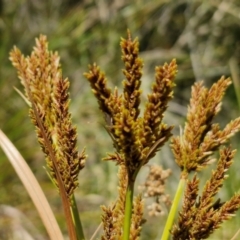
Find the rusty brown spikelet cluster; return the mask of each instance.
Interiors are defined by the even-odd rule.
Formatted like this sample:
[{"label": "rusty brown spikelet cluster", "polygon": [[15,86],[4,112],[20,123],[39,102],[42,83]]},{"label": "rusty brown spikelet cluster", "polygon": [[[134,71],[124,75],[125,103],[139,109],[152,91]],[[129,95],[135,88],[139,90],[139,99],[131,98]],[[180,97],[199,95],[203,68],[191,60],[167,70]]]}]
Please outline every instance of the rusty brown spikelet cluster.
[{"label": "rusty brown spikelet cluster", "polygon": [[133,213],[131,225],[130,234],[130,239],[133,240],[139,240],[140,235],[142,227],[142,225],[145,221],[143,218],[143,203],[142,198],[139,194],[138,196],[136,196],[134,200]]},{"label": "rusty brown spikelet cluster", "polygon": [[240,118],[238,118],[226,125],[226,127],[221,131],[218,123],[213,123],[214,118],[221,108],[221,101],[226,89],[231,83],[230,78],[226,79],[223,77],[208,90],[205,86],[204,88],[202,81],[197,83],[192,87],[192,96],[188,110],[187,119],[183,134],[181,136],[172,138],[172,147],[175,159],[177,163],[184,172],[190,173],[191,171],[200,170],[212,161],[212,155],[214,151],[218,150],[221,145],[225,143],[239,130],[240,122]]},{"label": "rusty brown spikelet cluster", "polygon": [[[207,239],[211,233],[218,228],[223,221],[231,218],[240,207],[240,193],[236,194],[229,200],[221,203],[221,199],[217,199],[217,195],[223,185],[224,181],[227,177],[227,172],[233,162],[233,158],[236,151],[228,147],[224,146],[233,135],[240,130],[240,117],[227,124],[222,131],[218,123],[213,123],[213,119],[220,110],[222,98],[227,88],[231,83],[230,79],[225,79],[223,76],[219,81],[214,84],[209,90],[203,86],[202,82],[196,83],[192,89],[192,95],[188,109],[187,120],[182,134],[178,137],[172,138],[172,149],[177,163],[182,171],[181,178],[188,179],[184,196],[182,210],[180,211],[178,220],[172,230],[173,239],[179,240],[194,239]],[[219,157],[216,168],[212,173],[211,177],[205,184],[201,194],[199,188],[200,180],[196,173],[192,179],[188,178],[190,172],[196,172],[204,169],[209,164],[215,160],[213,154],[219,150]]]},{"label": "rusty brown spikelet cluster", "polygon": [[201,195],[199,195],[199,178],[195,175],[193,179],[188,181],[184,196],[184,201],[182,209],[179,215],[178,223],[174,227],[172,232],[173,236],[173,239],[179,240],[188,239],[204,239],[208,238],[211,233],[215,230],[220,227],[221,223],[225,220],[227,220],[233,217],[235,212],[239,209],[240,205],[240,194],[236,194],[229,200],[225,202],[221,202],[220,198],[216,199],[214,198],[217,194],[222,186],[224,181],[227,177],[226,173],[229,168],[233,162],[233,158],[236,151],[233,150],[229,147],[224,147],[220,152],[220,157],[218,161],[216,170],[212,172],[211,178],[206,182]]},{"label": "rusty brown spikelet cluster", "polygon": [[62,77],[58,53],[49,51],[46,36],[41,35],[36,41],[36,45],[30,56],[25,57],[18,48],[14,47],[10,54],[10,59],[13,65],[18,71],[18,75],[25,90],[26,97],[30,103],[30,116],[32,121],[36,128],[38,140],[45,155],[48,168],[52,179],[58,188],[62,184],[69,199],[78,185],[78,176],[79,172],[84,166],[86,156],[83,150],[80,154],[76,148],[77,141],[77,136],[76,127],[72,125],[71,116],[69,112],[69,80]]},{"label": "rusty brown spikelet cluster", "polygon": [[84,74],[90,83],[93,92],[98,101],[100,108],[110,121],[106,121],[108,130],[114,142],[114,146],[119,157],[112,155],[107,159],[115,160],[118,164],[122,164],[117,160],[122,160],[127,168],[129,177],[134,177],[138,171],[140,167],[147,163],[155,154],[164,143],[168,140],[171,135],[171,128],[162,122],[163,114],[167,107],[168,101],[172,98],[174,83],[173,83],[177,70],[176,60],[174,60],[170,63],[156,68],[155,81],[152,88],[152,92],[148,96],[148,101],[146,105],[143,117],[139,117],[140,109],[139,109],[141,90],[140,91],[143,62],[139,57],[139,44],[137,39],[132,40],[130,33],[128,31],[128,38],[121,41],[122,55],[122,59],[125,65],[123,72],[126,78],[123,82],[123,94],[119,94],[117,87],[113,92],[107,85],[107,80],[104,74],[96,64],[89,66],[89,72]]},{"label": "rusty brown spikelet cluster", "polygon": [[[121,239],[122,235],[122,225],[124,216],[125,198],[128,178],[127,177],[127,172],[126,168],[122,163],[119,168],[118,176],[119,180],[118,193],[119,196],[115,204],[109,207],[103,206],[102,205],[103,215],[102,219],[103,217],[104,234],[101,239],[103,240],[112,239]],[[108,235],[111,235],[111,238],[108,237]]]}]

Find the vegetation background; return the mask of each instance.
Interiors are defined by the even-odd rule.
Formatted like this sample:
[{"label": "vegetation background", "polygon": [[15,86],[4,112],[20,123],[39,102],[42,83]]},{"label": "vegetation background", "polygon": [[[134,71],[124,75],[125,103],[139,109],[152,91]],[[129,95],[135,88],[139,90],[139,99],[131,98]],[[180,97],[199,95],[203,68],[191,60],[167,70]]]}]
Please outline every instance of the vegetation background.
[{"label": "vegetation background", "polygon": [[[34,129],[28,117],[28,107],[12,87],[22,89],[15,70],[8,59],[9,52],[15,44],[26,54],[30,54],[35,39],[40,33],[47,35],[50,49],[59,51],[61,59],[64,77],[69,77],[71,84],[71,110],[74,122],[77,126],[79,135],[79,147],[87,146],[88,161],[85,168],[80,174],[80,186],[76,197],[78,202],[84,229],[88,239],[102,220],[99,205],[111,203],[116,198],[116,167],[113,163],[100,161],[107,153],[112,151],[111,139],[104,129],[102,116],[97,107],[97,103],[83,74],[88,68],[88,64],[95,62],[105,71],[112,86],[121,86],[123,65],[121,61],[120,37],[127,37],[126,29],[130,29],[134,37],[139,36],[141,55],[144,61],[144,74],[142,80],[143,104],[154,78],[154,67],[175,58],[179,66],[174,99],[169,106],[165,121],[175,125],[174,134],[179,134],[179,126],[183,126],[191,89],[195,81],[203,80],[208,87],[222,75],[231,76],[235,82],[228,90],[224,100],[223,108],[217,119],[223,124],[239,115],[240,74],[240,2],[236,0],[199,0],[173,0],[101,0],[97,1],[89,0],[0,0],[0,127],[14,143],[33,170],[48,198],[62,228],[66,232],[61,204],[56,191],[43,168],[45,161],[36,140]],[[0,149],[0,239],[10,239],[14,226],[23,227],[38,239],[47,239],[45,231],[27,193],[4,154]],[[172,174],[167,183],[166,191],[172,196],[179,180],[179,171],[168,147],[164,147],[159,155],[151,162],[172,169]],[[240,189],[240,155],[238,154],[220,196],[224,200]],[[146,211],[145,217],[149,221],[144,225],[142,239],[154,239],[160,235],[166,216],[149,217]],[[229,239],[240,226],[240,215],[223,226],[211,239]],[[148,168],[139,175],[139,185],[144,183]],[[201,173],[203,181],[209,177],[210,170]],[[239,149],[239,135],[231,144]],[[20,215],[24,212],[25,218]],[[35,231],[31,224],[35,226]]]}]

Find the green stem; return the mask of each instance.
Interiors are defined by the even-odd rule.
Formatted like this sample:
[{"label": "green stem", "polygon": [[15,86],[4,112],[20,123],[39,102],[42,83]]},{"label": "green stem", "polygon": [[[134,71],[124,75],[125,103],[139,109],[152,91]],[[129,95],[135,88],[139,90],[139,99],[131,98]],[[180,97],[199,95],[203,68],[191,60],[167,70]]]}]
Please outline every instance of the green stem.
[{"label": "green stem", "polygon": [[82,226],[80,218],[78,211],[77,205],[76,202],[74,194],[72,197],[72,204],[71,209],[72,217],[75,227],[75,229],[77,237],[78,240],[83,240],[85,239]]},{"label": "green stem", "polygon": [[168,240],[170,233],[170,231],[172,227],[175,215],[178,208],[179,202],[181,198],[182,193],[184,189],[184,186],[186,178],[183,174],[178,185],[177,191],[176,191],[175,195],[167,220],[162,236],[161,240]]},{"label": "green stem", "polygon": [[133,203],[134,185],[134,181],[130,180],[128,184],[126,195],[125,204],[125,213],[124,218],[123,235],[123,240],[129,240],[129,238],[131,223],[132,211]]}]

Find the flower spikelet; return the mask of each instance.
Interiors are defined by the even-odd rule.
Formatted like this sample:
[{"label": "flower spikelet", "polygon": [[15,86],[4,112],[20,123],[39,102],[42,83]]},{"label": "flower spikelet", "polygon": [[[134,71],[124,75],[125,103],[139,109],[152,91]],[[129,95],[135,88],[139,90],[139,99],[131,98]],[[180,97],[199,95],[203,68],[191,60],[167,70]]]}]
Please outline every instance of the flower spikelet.
[{"label": "flower spikelet", "polygon": [[104,73],[100,71],[100,68],[95,64],[89,66],[89,72],[84,74],[90,83],[93,92],[98,101],[99,108],[105,115],[105,120],[107,124],[106,129],[112,138],[113,142],[115,148],[120,151],[119,143],[119,139],[121,135],[121,130],[122,123],[121,121],[124,116],[121,114],[122,108],[122,96],[118,94],[117,87],[112,94],[111,89],[107,87],[107,79]]},{"label": "flower spikelet", "polygon": [[[212,234],[214,230],[218,229],[223,222],[224,221],[231,219],[235,215],[236,211],[240,208],[240,196],[239,194],[235,194],[230,200],[222,204],[222,203],[217,205],[218,207],[216,211],[214,208],[209,209],[208,212],[204,212],[204,217],[203,222],[197,225],[198,227],[197,229],[193,228],[190,234],[190,239],[206,239]],[[198,223],[200,222],[195,222]]]},{"label": "flower spikelet", "polygon": [[223,203],[219,210],[214,214],[213,218],[215,221],[214,220],[214,225],[213,230],[214,230],[220,227],[220,224],[224,221],[231,219],[235,214],[236,212],[240,207],[240,194],[238,193],[239,194],[235,194],[230,200]]},{"label": "flower spikelet", "polygon": [[218,124],[213,124],[212,122],[217,113],[220,111],[222,98],[227,88],[231,83],[230,79],[222,77],[218,82],[214,84],[209,90],[205,87],[204,87],[202,82],[197,82],[192,88],[192,95],[188,109],[187,120],[183,134],[179,137],[174,137],[172,140],[172,147],[176,162],[181,168],[188,172],[200,170],[205,166],[210,163],[212,153],[218,149],[220,145],[227,141],[232,135],[240,129],[239,121],[234,121],[234,124],[227,126],[227,130],[223,131],[222,136]]},{"label": "flower spikelet", "polygon": [[101,206],[103,212],[102,217],[103,227],[104,233],[101,237],[101,240],[115,240],[116,238],[114,234],[114,227],[113,223],[114,219],[113,216],[113,212],[112,207]]},{"label": "flower spikelet", "polygon": [[[226,147],[220,151],[220,158],[219,158],[216,170],[212,172],[211,178],[207,181],[205,185],[200,199],[197,207],[198,209],[197,213],[195,216],[195,222],[192,227],[191,231],[191,235],[198,239],[200,235],[201,236],[205,238],[210,235],[213,231],[224,219],[220,220],[221,216],[219,216],[223,205],[218,199],[214,204],[214,197],[219,191],[222,186],[224,181],[227,177],[227,172],[233,162],[233,158],[237,150],[233,150],[232,151],[230,147]],[[220,219],[216,219],[217,216]]]},{"label": "flower spikelet", "polygon": [[133,213],[131,225],[130,234],[130,240],[139,240],[142,226],[143,222],[143,201],[141,196],[139,194],[134,200]]},{"label": "flower spikelet", "polygon": [[118,193],[119,191],[118,198],[114,204],[115,205],[110,207],[102,206],[103,213],[102,215],[102,219],[104,232],[101,239],[103,240],[114,239],[121,239],[123,232],[122,226],[124,217],[125,196],[126,192],[127,182],[127,172],[126,168],[122,163],[119,167],[118,178],[119,182]]},{"label": "flower spikelet", "polygon": [[107,86],[107,79],[104,73],[100,71],[100,68],[95,64],[91,65],[89,65],[89,72],[84,74],[84,75],[88,80],[89,81],[93,92],[95,96],[98,100],[100,110],[101,110],[106,113],[111,115],[111,111],[108,106],[108,99],[110,98],[111,92],[111,88],[110,90]]},{"label": "flower spikelet", "polygon": [[184,240],[188,239],[189,233],[189,232],[194,221],[194,216],[196,212],[195,204],[196,204],[198,193],[199,188],[198,187],[199,183],[199,179],[195,174],[192,180],[188,180],[184,195],[184,200],[182,209],[179,213],[178,223],[173,226],[172,234],[174,240]]},{"label": "flower spikelet", "polygon": [[53,89],[53,101],[52,106],[55,110],[56,124],[55,128],[56,132],[57,141],[55,146],[59,153],[59,157],[66,160],[65,168],[64,168],[66,179],[69,178],[65,183],[65,186],[67,186],[69,195],[71,195],[78,184],[78,176],[79,172],[84,166],[85,152],[83,151],[80,155],[76,148],[77,138],[77,134],[76,127],[72,126],[71,119],[71,115],[68,108],[69,104],[69,95],[68,93],[69,83],[68,79],[60,79],[60,81],[55,78],[53,82],[53,86],[57,89]]},{"label": "flower spikelet", "polygon": [[200,203],[199,204],[199,208],[207,208],[213,204],[213,197],[218,193],[222,186],[224,181],[227,177],[227,170],[229,169],[233,162],[233,158],[236,152],[236,150],[231,150],[231,148],[229,147],[225,147],[225,148],[220,150],[220,159],[218,160],[217,169],[213,171],[211,177],[206,183],[203,190]]},{"label": "flower spikelet", "polygon": [[174,82],[175,76],[177,72],[177,66],[175,58],[170,64],[165,63],[163,66],[156,67],[155,81],[152,87],[152,93],[148,95],[148,101],[145,108],[143,120],[143,136],[141,140],[144,148],[148,148],[156,143],[157,143],[153,152],[149,158],[154,157],[155,153],[169,138],[171,135],[172,126],[168,127],[167,125],[162,123],[163,115],[167,108],[168,101],[173,98],[173,87],[175,86]]},{"label": "flower spikelet", "polygon": [[16,47],[10,52],[10,59],[15,67],[17,68],[19,77],[25,89],[25,94],[31,105],[30,112],[30,116],[35,127],[41,147],[46,156],[46,160],[52,179],[59,188],[59,182],[62,182],[65,190],[69,198],[70,198],[74,190],[78,185],[78,176],[79,172],[84,166],[86,156],[84,150],[80,155],[76,149],[77,139],[77,135],[76,128],[72,125],[71,116],[69,112],[69,79],[63,79],[60,66],[60,59],[57,53],[49,52],[46,36],[40,35],[39,39],[36,39],[36,46],[29,57],[24,57]]},{"label": "flower spikelet", "polygon": [[122,230],[122,226],[124,218],[125,204],[125,198],[127,186],[128,179],[127,178],[127,170],[125,166],[124,165],[120,165],[119,171],[118,174],[119,185],[118,190],[118,198],[113,212],[114,220],[115,218],[114,225],[116,239],[121,239],[123,231]]},{"label": "flower spikelet", "polygon": [[128,38],[126,39],[122,39],[121,43],[120,43],[122,51],[122,59],[125,65],[125,70],[124,68],[123,73],[127,79],[123,81],[124,95],[124,104],[125,108],[129,111],[131,117],[132,117],[135,121],[138,116],[140,112],[139,108],[140,102],[140,96],[141,92],[140,87],[141,83],[140,78],[141,80],[143,64],[142,60],[138,57],[139,53],[139,43],[137,39],[133,40],[131,36],[130,31],[128,31]]},{"label": "flower spikelet", "polygon": [[129,174],[132,175],[136,169],[136,167],[140,165],[141,150],[141,146],[139,141],[138,138],[138,122],[141,120],[139,119],[135,122],[127,109],[122,109],[121,116],[120,118],[116,120],[116,124],[114,127],[115,133],[114,131],[115,140],[114,144],[120,152],[124,157],[125,161],[125,163],[128,167]]},{"label": "flower spikelet", "polygon": [[[227,178],[227,172],[233,162],[233,158],[236,151],[231,149],[230,147],[224,147],[220,152],[220,157],[217,164],[216,170],[213,171],[210,179],[206,182],[200,197],[198,197],[198,190],[199,180],[195,175],[192,181],[188,181],[186,189],[184,196],[184,203],[181,212],[179,213],[178,224],[174,226],[172,231],[173,239],[177,239],[181,240],[188,239],[205,239],[216,229],[217,229],[224,220],[230,219],[240,206],[240,199],[239,195],[235,194],[230,200],[223,204],[219,199],[214,202],[214,198],[221,188],[225,179]],[[234,205],[230,206],[230,201]]]},{"label": "flower spikelet", "polygon": [[240,117],[233,120],[225,126],[225,128],[221,131],[215,131],[215,134],[213,134],[213,138],[217,140],[216,142],[219,144],[223,144],[225,143],[232,137],[240,130]]}]

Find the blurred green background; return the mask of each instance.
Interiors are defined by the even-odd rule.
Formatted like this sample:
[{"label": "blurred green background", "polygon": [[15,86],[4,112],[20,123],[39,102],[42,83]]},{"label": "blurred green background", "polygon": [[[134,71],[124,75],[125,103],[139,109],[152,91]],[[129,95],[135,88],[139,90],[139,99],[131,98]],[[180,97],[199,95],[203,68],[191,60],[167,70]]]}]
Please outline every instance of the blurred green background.
[{"label": "blurred green background", "polygon": [[[25,55],[29,55],[37,37],[41,34],[47,34],[50,49],[59,51],[64,76],[70,78],[71,110],[74,123],[78,126],[79,140],[79,150],[86,146],[88,157],[85,169],[81,172],[79,178],[80,185],[76,196],[87,238],[88,240],[100,222],[101,216],[99,205],[112,203],[117,196],[116,185],[117,181],[116,177],[117,167],[112,163],[100,161],[107,153],[114,151],[109,137],[102,126],[103,118],[97,107],[97,103],[83,74],[88,68],[88,64],[95,62],[104,70],[108,77],[110,86],[121,86],[123,65],[121,61],[120,38],[126,36],[126,30],[130,29],[133,36],[139,38],[141,56],[144,61],[144,74],[142,80],[143,95],[142,99],[144,104],[154,78],[154,68],[173,58],[177,59],[179,70],[176,81],[175,96],[165,116],[165,122],[175,125],[174,134],[179,134],[179,126],[184,124],[191,88],[195,81],[203,80],[208,87],[223,75],[233,77],[234,85],[230,86],[226,94],[221,112],[217,118],[222,127],[228,122],[239,115],[239,103],[238,98],[240,79],[239,71],[240,57],[240,4],[239,0],[217,1],[151,0],[95,0],[51,0],[47,1],[37,0],[0,0],[0,100],[1,104],[0,113],[0,127],[17,147],[33,170],[48,198],[62,228],[66,234],[66,226],[57,192],[50,182],[43,168],[45,164],[44,159],[36,140],[34,129],[29,120],[27,106],[13,88],[14,86],[22,90],[15,70],[8,59],[9,52],[15,44]],[[46,233],[36,211],[19,179],[2,151],[0,149],[0,203],[9,206],[24,213],[26,218],[35,225],[43,239],[47,239]],[[166,191],[172,196],[179,180],[179,172],[168,146],[165,146],[151,163],[160,164],[167,168],[171,168],[173,172],[167,183]],[[219,195],[226,201],[234,192],[239,190],[240,182],[240,156],[238,155],[230,172],[229,177]],[[160,234],[165,221],[165,216],[151,217],[146,213],[144,217],[148,220],[143,229],[142,239],[153,239]],[[230,239],[240,226],[240,215],[225,225],[210,239]],[[10,222],[17,217],[13,214],[8,216],[1,209],[0,214],[0,239],[13,239]],[[144,183],[148,168],[144,168],[138,179],[139,184]],[[201,172],[202,185],[209,176],[210,171]],[[234,147],[239,148],[239,135],[231,142]]]}]

